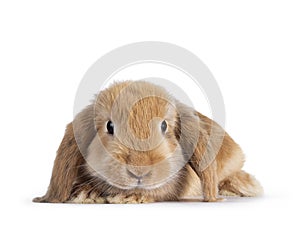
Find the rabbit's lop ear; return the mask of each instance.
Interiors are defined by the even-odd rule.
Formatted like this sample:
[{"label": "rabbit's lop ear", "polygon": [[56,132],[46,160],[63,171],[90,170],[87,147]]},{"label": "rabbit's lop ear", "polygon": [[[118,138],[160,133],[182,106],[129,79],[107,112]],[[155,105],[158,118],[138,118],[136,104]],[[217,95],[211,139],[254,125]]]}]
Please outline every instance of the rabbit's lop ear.
[{"label": "rabbit's lop ear", "polygon": [[175,128],[175,135],[182,149],[185,160],[188,161],[193,156],[194,152],[197,147],[198,143],[201,141],[200,139],[204,138],[205,132],[201,127],[199,123],[200,121],[194,109],[183,104],[177,101],[176,103],[177,115],[177,120]]},{"label": "rabbit's lop ear", "polygon": [[193,168],[195,168],[197,173],[198,173],[204,170],[214,161],[217,154],[222,144],[225,132],[219,125],[212,120],[208,118],[196,111],[192,108],[185,105],[179,102],[178,101],[176,105],[177,111],[178,119],[176,128],[175,133],[180,145],[183,150],[183,154],[189,158]]},{"label": "rabbit's lop ear", "polygon": [[180,128],[179,142],[183,150],[183,154],[188,157],[189,163],[199,177],[201,181],[203,193],[204,201],[217,201],[217,184],[216,157],[222,145],[225,132],[217,123],[197,112],[191,108],[179,103],[177,106]]},{"label": "rabbit's lop ear", "polygon": [[65,133],[64,137],[59,147],[54,164],[52,175],[48,189],[47,193],[42,197],[38,197],[32,200],[35,202],[43,202],[60,203],[68,201],[71,194],[72,188],[76,180],[80,166],[84,164],[85,160],[83,154],[85,154],[87,148],[94,137],[96,132],[93,119],[94,115],[93,107],[94,106],[90,105],[80,113],[76,117],[72,123],[68,124]]}]

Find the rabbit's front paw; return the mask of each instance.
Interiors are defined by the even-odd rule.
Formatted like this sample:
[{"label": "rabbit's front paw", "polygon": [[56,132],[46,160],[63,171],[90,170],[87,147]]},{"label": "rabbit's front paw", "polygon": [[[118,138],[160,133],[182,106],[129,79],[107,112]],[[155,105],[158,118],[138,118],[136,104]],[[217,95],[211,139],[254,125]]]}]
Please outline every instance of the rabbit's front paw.
[{"label": "rabbit's front paw", "polygon": [[150,203],[155,201],[151,198],[140,195],[135,194],[129,195],[119,194],[119,195],[107,197],[106,199],[108,203],[115,204],[133,204],[146,203]]}]

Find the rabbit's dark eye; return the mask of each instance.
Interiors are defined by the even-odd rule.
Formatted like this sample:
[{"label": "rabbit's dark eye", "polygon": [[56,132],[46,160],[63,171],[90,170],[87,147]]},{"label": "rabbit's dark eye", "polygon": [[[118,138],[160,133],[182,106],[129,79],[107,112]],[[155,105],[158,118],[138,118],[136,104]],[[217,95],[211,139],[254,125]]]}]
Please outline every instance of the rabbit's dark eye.
[{"label": "rabbit's dark eye", "polygon": [[164,120],[161,124],[161,129],[163,133],[165,133],[167,129],[167,122]]},{"label": "rabbit's dark eye", "polygon": [[108,121],[106,126],[107,130],[108,133],[112,135],[114,134],[114,125],[112,121]]}]

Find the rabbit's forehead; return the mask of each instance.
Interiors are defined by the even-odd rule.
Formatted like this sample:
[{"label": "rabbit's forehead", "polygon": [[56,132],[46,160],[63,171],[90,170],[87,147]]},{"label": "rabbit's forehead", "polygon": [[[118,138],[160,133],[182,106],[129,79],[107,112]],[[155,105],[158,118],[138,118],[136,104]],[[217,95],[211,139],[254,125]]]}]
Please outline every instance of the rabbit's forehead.
[{"label": "rabbit's forehead", "polygon": [[145,82],[120,82],[101,92],[97,97],[95,105],[97,120],[102,120],[104,121],[111,120],[116,124],[130,123],[134,126],[146,125],[156,120],[173,120],[176,116],[176,112],[175,99],[164,89],[155,85]]},{"label": "rabbit's forehead", "polygon": [[124,96],[124,99],[121,97],[119,102],[115,102],[113,106],[112,107],[112,113],[114,116],[114,112],[117,112],[116,115],[124,115],[124,113],[128,113],[129,115],[128,116],[132,118],[137,118],[150,119],[154,117],[164,117],[166,113],[171,106],[169,100],[158,96],[149,96],[132,100],[127,99],[131,97]]}]

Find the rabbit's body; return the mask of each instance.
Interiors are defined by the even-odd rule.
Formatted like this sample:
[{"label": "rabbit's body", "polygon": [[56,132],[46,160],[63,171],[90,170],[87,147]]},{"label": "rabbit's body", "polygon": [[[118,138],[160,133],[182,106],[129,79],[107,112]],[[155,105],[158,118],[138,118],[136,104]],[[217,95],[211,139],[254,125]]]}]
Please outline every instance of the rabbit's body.
[{"label": "rabbit's body", "polygon": [[218,195],[256,196],[262,192],[262,188],[252,176],[241,170],[244,162],[244,156],[240,148],[220,126],[208,118],[179,102],[171,96],[162,88],[146,82],[118,82],[100,93],[94,103],[82,111],[67,128],[64,138],[58,150],[48,191],[44,197],[34,199],[38,202],[107,203],[141,203],[161,201],[175,201],[186,199],[202,198],[206,201],[219,201]]}]

